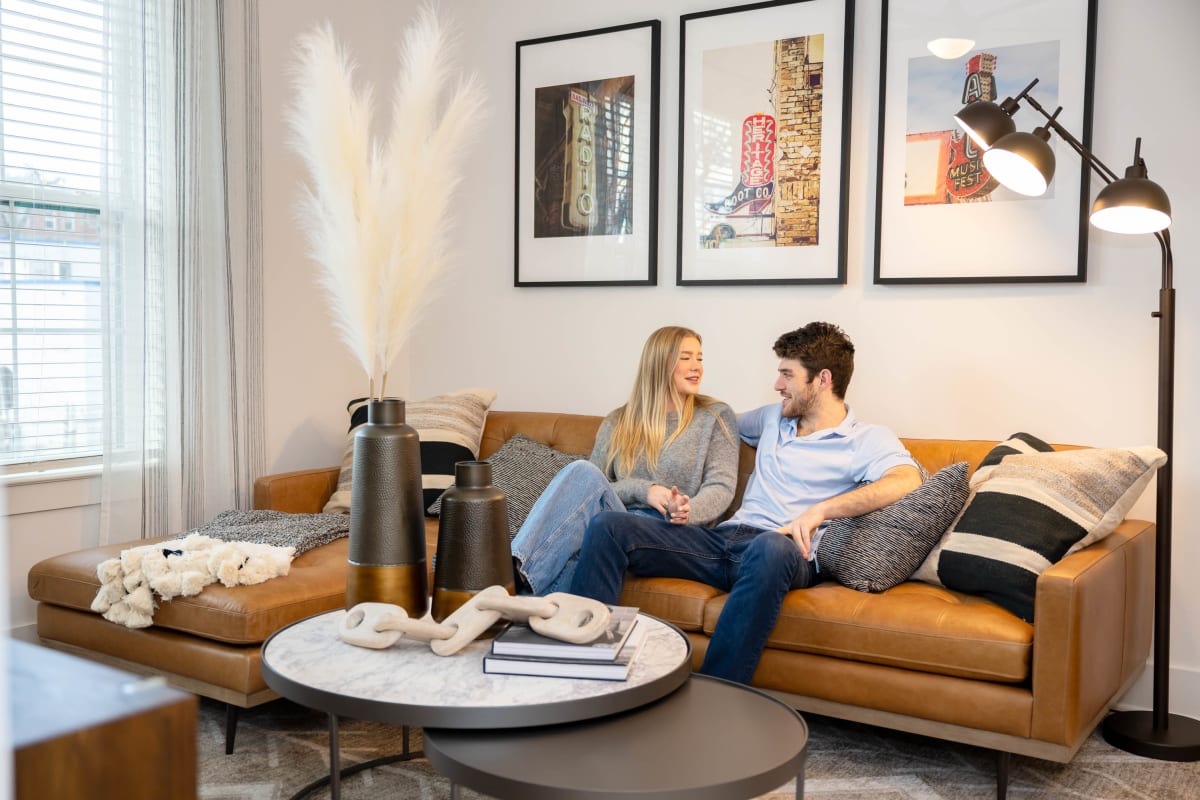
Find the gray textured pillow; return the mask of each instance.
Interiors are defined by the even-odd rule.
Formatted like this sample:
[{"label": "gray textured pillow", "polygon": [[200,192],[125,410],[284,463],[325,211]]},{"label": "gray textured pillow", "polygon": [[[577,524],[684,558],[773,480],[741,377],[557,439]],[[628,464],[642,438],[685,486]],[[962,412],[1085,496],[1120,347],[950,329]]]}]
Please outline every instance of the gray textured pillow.
[{"label": "gray textured pillow", "polygon": [[817,552],[817,561],[821,571],[849,587],[860,591],[877,592],[890,588],[908,579],[938,542],[964,505],[969,494],[966,462],[957,462],[941,469],[915,490],[891,505],[857,517],[832,520],[823,534]]},{"label": "gray textured pillow", "polygon": [[[522,434],[517,434],[507,440],[487,461],[492,465],[493,485],[505,493],[510,539],[516,535],[535,502],[557,473],[569,463],[586,457],[581,455],[564,453]],[[441,499],[441,495],[428,509],[427,513],[435,516],[440,513]]]}]

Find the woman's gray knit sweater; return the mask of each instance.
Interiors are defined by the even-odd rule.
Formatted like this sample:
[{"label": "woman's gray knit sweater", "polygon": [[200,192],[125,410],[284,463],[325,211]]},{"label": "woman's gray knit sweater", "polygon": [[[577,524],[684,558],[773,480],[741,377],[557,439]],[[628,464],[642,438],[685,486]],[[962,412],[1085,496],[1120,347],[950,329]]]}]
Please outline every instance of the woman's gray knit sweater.
[{"label": "woman's gray knit sweater", "polygon": [[[598,432],[590,461],[605,473],[622,502],[628,507],[648,507],[647,497],[650,486],[656,484],[669,488],[676,485],[680,492],[690,497],[689,524],[707,525],[716,521],[732,502],[736,486],[739,445],[736,416],[728,405],[718,402],[705,408],[697,407],[687,429],[660,453],[658,468],[655,474],[650,473],[643,455],[629,475],[618,480],[613,466],[606,467],[606,461],[619,409],[607,414]],[[667,415],[666,427],[669,435],[678,423],[678,415],[673,412]],[[718,422],[718,416],[725,422],[724,429]]]}]

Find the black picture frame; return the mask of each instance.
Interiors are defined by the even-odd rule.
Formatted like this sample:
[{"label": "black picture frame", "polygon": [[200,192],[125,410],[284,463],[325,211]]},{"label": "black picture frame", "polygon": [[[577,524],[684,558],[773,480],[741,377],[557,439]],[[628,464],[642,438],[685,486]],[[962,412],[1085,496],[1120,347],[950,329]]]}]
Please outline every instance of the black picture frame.
[{"label": "black picture frame", "polygon": [[681,285],[845,284],[853,66],[854,0],[774,0],[682,15],[680,21],[679,150],[676,284]]},{"label": "black picture frame", "polygon": [[[1090,149],[1092,130],[1097,0],[1036,0],[1004,7],[976,7],[971,15],[947,16],[945,7],[916,0],[882,0],[873,281],[877,284],[945,284],[1086,282],[1090,175],[1084,161],[1056,136],[1051,138],[1058,168],[1046,196],[1033,198],[1017,195],[991,180],[972,141],[962,135],[952,117],[966,102],[979,96],[997,101],[1016,95],[1034,78],[1040,79],[1032,93],[1047,109],[1063,106],[1058,120]],[[925,47],[928,41],[949,31],[976,42],[962,57],[938,59]],[[1024,107],[1013,116],[1019,130],[1029,131],[1045,121],[1036,111]]]},{"label": "black picture frame", "polygon": [[514,285],[518,287],[657,285],[661,21],[646,21],[516,42],[516,116],[514,196]]}]

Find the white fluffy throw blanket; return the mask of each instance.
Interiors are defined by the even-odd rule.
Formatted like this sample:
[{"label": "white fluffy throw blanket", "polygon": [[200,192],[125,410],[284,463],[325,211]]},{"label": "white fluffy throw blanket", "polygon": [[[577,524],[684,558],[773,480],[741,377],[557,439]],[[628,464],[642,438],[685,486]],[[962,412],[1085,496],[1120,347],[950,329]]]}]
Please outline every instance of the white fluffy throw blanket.
[{"label": "white fluffy throw blanket", "polygon": [[217,581],[228,587],[261,583],[271,578],[287,575],[296,548],[254,543],[225,541],[198,534],[190,534],[186,537],[123,550],[120,557],[103,561],[96,570],[102,585],[91,607],[109,621],[133,628],[150,627],[156,604],[153,593],[166,600],[179,596],[195,596],[206,586]]}]

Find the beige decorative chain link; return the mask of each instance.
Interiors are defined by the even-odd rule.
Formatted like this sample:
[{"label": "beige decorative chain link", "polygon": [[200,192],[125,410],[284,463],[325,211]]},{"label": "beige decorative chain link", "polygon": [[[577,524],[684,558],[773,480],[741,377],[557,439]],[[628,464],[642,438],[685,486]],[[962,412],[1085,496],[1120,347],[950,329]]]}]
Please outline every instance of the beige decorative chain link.
[{"label": "beige decorative chain link", "polygon": [[571,643],[586,643],[594,640],[609,627],[610,611],[606,605],[598,601],[567,593],[552,593],[543,597],[516,597],[509,595],[503,586],[493,585],[479,592],[439,624],[428,618],[412,619],[401,606],[384,603],[360,603],[351,608],[340,624],[339,637],[349,644],[374,649],[385,649],[405,637],[419,641],[428,641],[433,653],[442,656],[453,655],[486,631],[502,617],[527,624],[539,634]]}]

